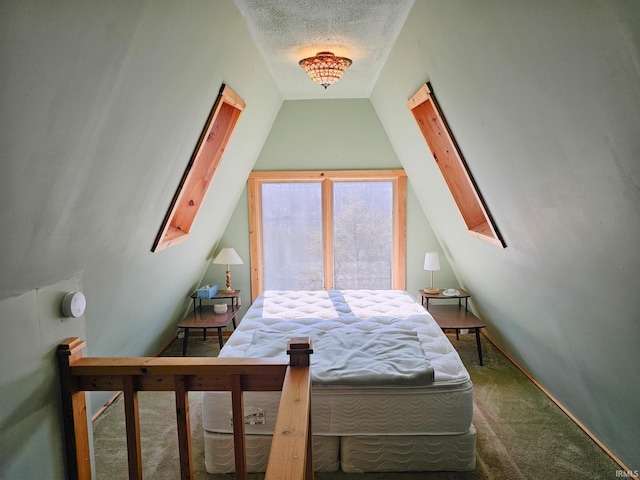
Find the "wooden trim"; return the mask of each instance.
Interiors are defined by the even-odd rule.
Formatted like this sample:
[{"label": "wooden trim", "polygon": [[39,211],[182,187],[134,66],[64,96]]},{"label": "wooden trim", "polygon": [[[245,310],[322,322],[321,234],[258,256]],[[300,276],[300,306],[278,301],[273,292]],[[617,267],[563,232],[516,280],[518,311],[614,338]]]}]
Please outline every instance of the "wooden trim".
[{"label": "wooden trim", "polygon": [[121,391],[117,391],[105,404],[100,407],[92,417],[92,422],[96,422],[100,417],[104,412],[105,414],[106,410],[124,393]]},{"label": "wooden trim", "polygon": [[255,176],[250,175],[248,179],[248,199],[250,250],[251,292],[252,303],[263,289],[264,282],[262,264],[263,266],[263,242],[262,227],[260,219],[262,218],[261,184]]},{"label": "wooden trim", "polygon": [[330,290],[334,288],[334,263],[333,232],[334,228],[333,221],[333,193],[332,184],[329,180],[325,179],[322,184],[322,213],[323,223],[322,227],[323,237],[323,241],[324,279],[323,284],[325,290]]},{"label": "wooden trim", "polygon": [[[285,376],[283,393],[286,389],[287,394],[282,393],[278,411],[283,413],[278,416],[273,433],[271,454],[269,456],[265,474],[265,480],[279,480],[286,477],[299,479],[308,478],[309,467],[312,463],[312,456],[306,454],[308,446],[312,441],[311,426],[308,416],[311,408],[311,377],[309,368],[299,367],[289,367]],[[307,452],[311,454],[311,448]]]},{"label": "wooden trim", "polygon": [[221,88],[191,157],[176,191],[162,225],[152,247],[153,252],[159,251],[186,240],[194,223],[210,184],[213,179],[226,147],[245,105],[241,98],[229,87],[223,84]]},{"label": "wooden trim", "polygon": [[231,380],[232,410],[233,426],[233,436],[235,460],[235,470],[237,478],[244,478],[247,476],[245,442],[244,409],[244,404],[242,380],[240,375],[232,375]]},{"label": "wooden trim", "polygon": [[191,435],[189,401],[187,383],[187,376],[175,376],[175,383],[176,419],[178,436],[180,469],[181,473],[181,480],[192,480],[194,475],[193,465],[191,461],[192,456]]},{"label": "wooden trim", "polygon": [[332,170],[298,171],[255,171],[251,172],[249,177],[264,182],[274,182],[297,181],[301,182],[308,181],[318,181],[326,179],[338,179],[344,181],[381,180],[393,180],[400,176],[406,176],[405,170],[399,169],[384,169],[382,170]]},{"label": "wooden trim", "polygon": [[394,190],[394,214],[393,219],[394,223],[393,236],[394,259],[392,285],[394,289],[402,290],[406,290],[406,252],[407,230],[407,177],[404,175],[397,178]]},{"label": "wooden trim", "polygon": [[71,372],[71,365],[82,358],[85,342],[77,338],[69,338],[58,346],[58,352],[65,437],[68,475],[69,480],[87,479],[91,478],[91,464],[86,403],[86,393],[79,390]]},{"label": "wooden trim", "polygon": [[616,463],[626,472],[633,471],[628,467],[604,444],[576,417],[539,382],[525,369],[488,334],[485,330],[480,331],[490,343],[499,351],[518,369],[547,397],[564,413],[595,443]]},{"label": "wooden trim", "polygon": [[468,232],[473,236],[504,248],[505,244],[480,193],[461,151],[443,114],[429,82],[421,87],[407,103],[419,127],[451,193],[465,223]]},{"label": "wooden trim", "polygon": [[127,448],[128,456],[129,478],[142,480],[142,465],[141,442],[139,413],[138,394],[134,385],[134,381],[132,376],[127,376],[123,378],[124,389],[124,404],[126,427]]}]

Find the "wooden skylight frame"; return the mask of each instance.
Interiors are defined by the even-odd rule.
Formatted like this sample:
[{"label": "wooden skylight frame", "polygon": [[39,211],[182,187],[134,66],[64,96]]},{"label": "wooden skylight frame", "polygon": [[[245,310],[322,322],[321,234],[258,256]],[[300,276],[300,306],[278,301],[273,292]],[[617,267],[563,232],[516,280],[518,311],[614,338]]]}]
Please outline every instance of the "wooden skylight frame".
[{"label": "wooden skylight frame", "polygon": [[159,232],[152,248],[153,252],[159,251],[184,241],[188,238],[190,232],[210,184],[214,176],[225,149],[239,118],[245,107],[243,100],[229,87],[223,84],[190,160],[187,166]]},{"label": "wooden skylight frame", "polygon": [[427,82],[414,95],[407,104],[414,116],[432,154],[456,203],[470,234],[502,248],[506,246],[486,206],[468,167],[433,93],[431,84]]}]

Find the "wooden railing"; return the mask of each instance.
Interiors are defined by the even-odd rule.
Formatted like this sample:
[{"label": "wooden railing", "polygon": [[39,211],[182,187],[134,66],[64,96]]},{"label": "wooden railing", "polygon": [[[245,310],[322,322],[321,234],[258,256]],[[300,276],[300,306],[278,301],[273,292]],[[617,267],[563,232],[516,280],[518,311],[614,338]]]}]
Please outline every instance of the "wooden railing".
[{"label": "wooden railing", "polygon": [[138,391],[175,391],[181,480],[193,479],[188,391],[230,391],[232,396],[233,425],[236,479],[247,479],[244,421],[243,391],[282,391],[265,480],[313,480],[311,421],[310,417],[311,383],[309,356],[313,350],[309,338],[290,339],[288,351],[291,360],[288,364],[275,359],[179,357],[88,358],[81,356],[86,343],[78,338],[70,338],[57,347],[60,367],[66,442],[68,476],[70,480],[87,480],[91,478],[89,434],[85,395],[86,391],[123,391],[128,455],[129,479],[142,479],[142,467],[138,395]]}]

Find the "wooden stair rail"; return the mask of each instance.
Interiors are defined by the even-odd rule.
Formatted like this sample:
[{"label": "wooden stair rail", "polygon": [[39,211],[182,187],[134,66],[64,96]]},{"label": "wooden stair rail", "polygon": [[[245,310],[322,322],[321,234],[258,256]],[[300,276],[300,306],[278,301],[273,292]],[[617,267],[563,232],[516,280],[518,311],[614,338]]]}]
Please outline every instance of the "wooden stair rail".
[{"label": "wooden stair rail", "polygon": [[68,479],[73,480],[91,480],[90,444],[85,391],[123,391],[129,468],[129,479],[142,479],[142,467],[138,399],[138,391],[175,391],[181,480],[193,479],[188,391],[230,391],[232,396],[233,423],[236,479],[247,479],[244,421],[243,391],[282,391],[265,480],[313,480],[312,435],[310,419],[311,378],[309,355],[313,352],[311,340],[306,337],[291,339],[288,346],[289,364],[277,359],[180,357],[120,357],[90,358],[81,356],[86,343],[78,338],[69,338],[58,346],[58,352],[66,444]]}]

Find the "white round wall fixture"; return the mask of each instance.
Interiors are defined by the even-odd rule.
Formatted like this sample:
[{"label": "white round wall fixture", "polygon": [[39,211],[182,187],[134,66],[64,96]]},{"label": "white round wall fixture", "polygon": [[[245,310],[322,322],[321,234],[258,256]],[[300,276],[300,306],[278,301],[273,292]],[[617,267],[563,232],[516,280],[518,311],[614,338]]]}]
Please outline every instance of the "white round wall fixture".
[{"label": "white round wall fixture", "polygon": [[83,315],[86,307],[86,298],[82,292],[69,292],[64,296],[62,303],[62,312],[65,317],[70,317],[77,318]]}]

